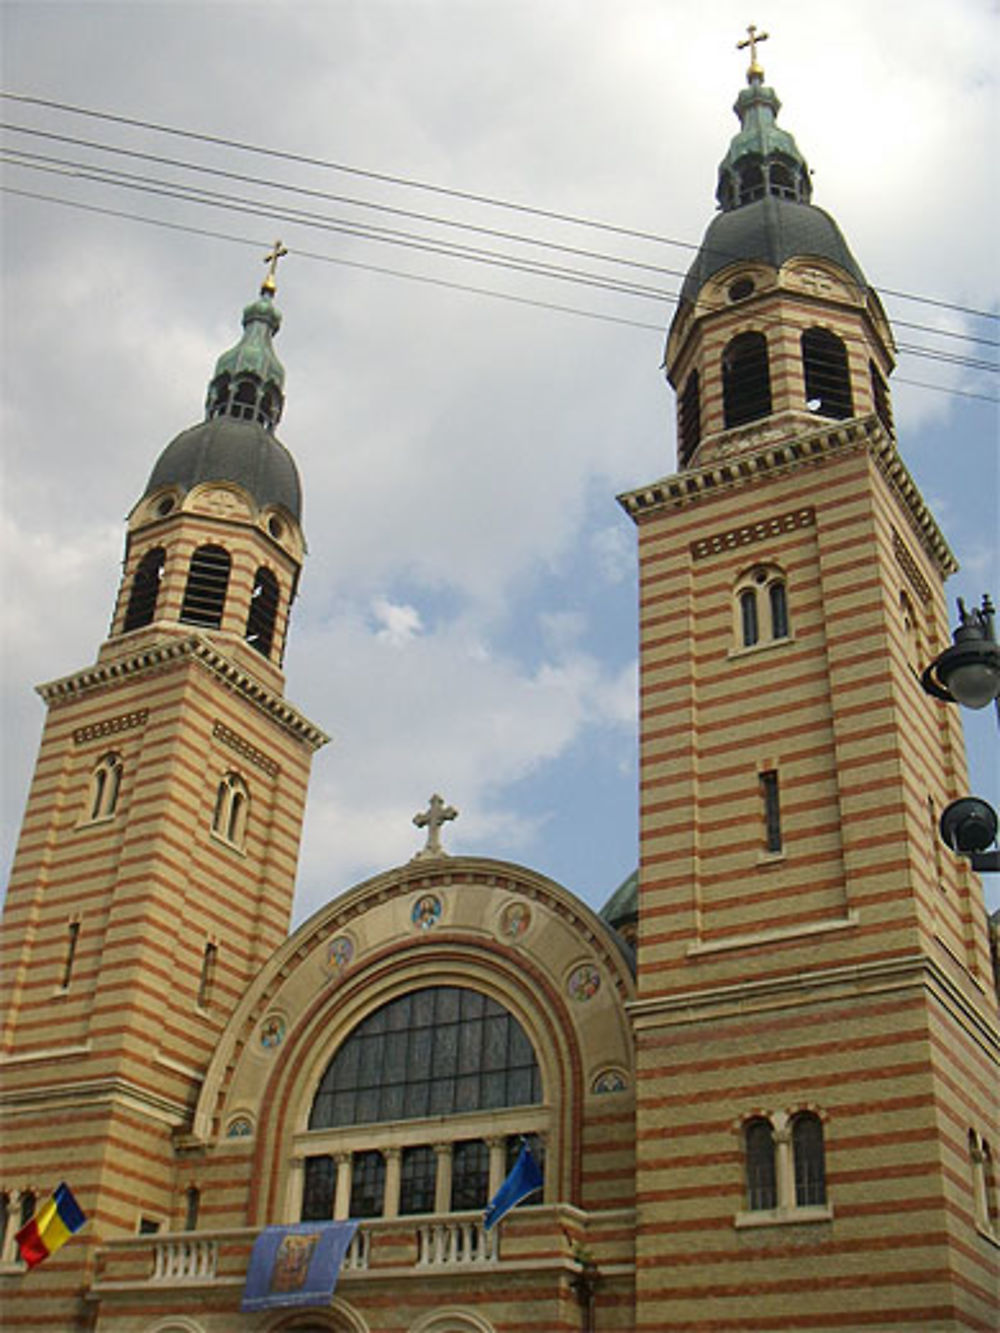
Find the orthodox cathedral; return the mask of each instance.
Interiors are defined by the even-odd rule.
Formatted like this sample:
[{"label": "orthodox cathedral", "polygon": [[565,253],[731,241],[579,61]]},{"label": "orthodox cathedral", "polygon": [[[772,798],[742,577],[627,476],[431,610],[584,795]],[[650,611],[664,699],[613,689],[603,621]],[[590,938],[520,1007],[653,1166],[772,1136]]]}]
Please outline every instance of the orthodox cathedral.
[{"label": "orthodox cathedral", "polygon": [[[810,173],[759,66],[751,31],[751,65],[735,105],[740,127],[718,169],[718,210],[684,282],[665,348],[677,406],[678,470],[618,497],[637,530],[640,613],[640,865],[598,915],[566,888],[517,863],[447,853],[448,807],[436,796],[420,817],[427,843],[412,859],[347,890],[288,935],[310,759],[328,737],[285,696],[282,661],[305,551],[297,465],[277,436],[284,400],[273,267],[210,381],[204,418],[165,447],[130,513],[112,627],[93,664],[39,687],[48,711],[4,914],[0,1325],[13,1330],[119,1333],[768,1333],[799,1329],[943,1332],[996,1329],[1000,1227],[996,1170],[998,1011],[980,883],[937,839],[938,813],[967,787],[959,715],[921,690],[919,670],[949,642],[944,582],[957,563],[899,454],[889,391],[895,342],[881,304],[831,216],[812,203]],[[63,1180],[88,1221],[42,1264],[27,1267],[14,1240]],[[483,1212],[527,1145],[542,1184],[492,1228]],[[245,1299],[261,1236],[289,1237],[262,1305]],[[347,1225],[324,1296],[310,1295],[311,1245]]]}]

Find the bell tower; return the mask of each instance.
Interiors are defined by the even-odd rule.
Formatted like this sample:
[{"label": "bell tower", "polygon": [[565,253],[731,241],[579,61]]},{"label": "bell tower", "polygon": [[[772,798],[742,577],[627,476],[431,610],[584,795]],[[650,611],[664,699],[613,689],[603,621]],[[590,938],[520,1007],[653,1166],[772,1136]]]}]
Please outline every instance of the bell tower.
[{"label": "bell tower", "polygon": [[[251,978],[287,933],[311,755],[329,738],[285,699],[282,659],[305,549],[299,476],[293,458],[275,434],[284,402],[284,371],[272,345],[282,321],[274,303],[276,247],[260,295],[244,309],[242,338],[219,359],[208,389],[205,418],[166,445],[129,517],[122,578],[109,633],[93,665],[39,687],[48,712],[5,907],[3,948],[4,1186],[10,1216],[5,1261],[23,1196],[44,1197],[60,1179],[67,1179],[92,1225],[49,1266],[44,1296],[32,1293],[34,1326],[75,1327],[69,1307],[95,1244],[115,1235],[185,1224],[170,1214],[177,1191],[174,1136],[184,1131],[217,1037]],[[20,1294],[8,1285],[3,1296],[14,1320]]]},{"label": "bell tower", "polygon": [[752,31],[750,70],[734,107],[741,126],[719,168],[718,213],[685,280],[665,350],[668,379],[677,394],[678,472],[620,497],[638,529],[640,584],[640,820],[638,999],[633,1009],[637,1056],[637,1328],[781,1328],[799,1310],[807,1327],[953,1330],[991,1325],[998,1288],[995,1182],[985,1181],[982,1145],[997,1147],[997,1009],[980,884],[938,841],[937,818],[944,805],[967,789],[960,721],[921,690],[920,670],[948,640],[943,582],[958,566],[898,452],[888,385],[894,362],[893,337],[880,303],[831,216],[812,204],[808,167],[793,138],[776,124],[780,101],[764,80]]}]

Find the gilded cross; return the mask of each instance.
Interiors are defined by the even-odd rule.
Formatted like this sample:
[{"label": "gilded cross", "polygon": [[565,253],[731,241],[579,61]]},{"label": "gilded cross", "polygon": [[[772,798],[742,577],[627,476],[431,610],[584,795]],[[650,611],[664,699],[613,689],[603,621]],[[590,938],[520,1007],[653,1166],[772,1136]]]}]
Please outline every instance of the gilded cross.
[{"label": "gilded cross", "polygon": [[439,794],[433,794],[429,800],[429,807],[426,811],[415,814],[412,822],[419,828],[427,827],[427,841],[425,846],[415,857],[446,856],[440,844],[440,830],[444,823],[457,818],[459,812],[453,807],[446,804]]},{"label": "gilded cross", "polygon": [[750,51],[750,65],[747,72],[748,81],[752,76],[763,77],[763,70],[757,60],[757,44],[769,39],[769,34],[765,32],[758,34],[756,25],[752,24],[747,26],[748,37],[737,43],[737,49],[743,50],[749,47]]},{"label": "gilded cross", "polygon": [[269,265],[267,275],[262,285],[262,294],[274,294],[276,290],[276,273],[278,261],[289,253],[280,240],[276,240],[270,252],[262,261]]}]

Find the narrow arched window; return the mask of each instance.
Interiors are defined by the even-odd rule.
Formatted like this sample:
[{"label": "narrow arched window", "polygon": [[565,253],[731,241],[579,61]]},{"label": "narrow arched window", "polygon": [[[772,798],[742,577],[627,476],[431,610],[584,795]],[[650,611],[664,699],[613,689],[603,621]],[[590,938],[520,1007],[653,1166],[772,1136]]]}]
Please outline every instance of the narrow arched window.
[{"label": "narrow arched window", "polygon": [[783,164],[775,162],[770,165],[769,176],[770,193],[779,197],[795,199],[797,195],[795,179],[788,167]]},{"label": "narrow arched window", "polygon": [[765,192],[763,171],[760,164],[756,162],[750,162],[741,168],[739,173],[740,185],[740,204],[742,205],[763,197]]},{"label": "narrow arched window", "polygon": [[802,334],[801,340],[806,402],[810,411],[827,418],[843,419],[854,415],[847,352],[844,342],[829,330],[821,328],[810,328]]},{"label": "narrow arched window", "polygon": [[245,782],[238,774],[230,772],[224,775],[218,786],[212,822],[212,833],[236,847],[242,847],[245,840],[250,801],[248,789]]},{"label": "narrow arched window", "polygon": [[783,581],[778,579],[771,582],[768,587],[768,595],[771,625],[771,635],[772,639],[788,638],[789,628],[786,589]]},{"label": "narrow arched window", "polygon": [[180,621],[216,629],[221,625],[231,569],[231,557],[225,549],[216,545],[204,545],[193,552],[180,615]]},{"label": "narrow arched window", "polygon": [[690,460],[701,440],[699,373],[696,368],[689,374],[680,398],[678,417],[678,463],[682,467]]},{"label": "narrow arched window", "polygon": [[997,1184],[992,1153],[989,1145],[985,1140],[982,1144],[982,1164],[984,1184],[986,1199],[986,1219],[989,1229],[996,1235],[1000,1229],[1000,1201],[997,1194]]},{"label": "narrow arched window", "polygon": [[734,337],[722,352],[724,426],[728,429],[759,419],[771,412],[771,395],[767,341],[761,332],[745,332]]},{"label": "narrow arched window", "polygon": [[197,1229],[200,1207],[200,1192],[197,1187],[192,1186],[187,1189],[185,1199],[186,1203],[185,1212],[185,1221],[184,1230],[193,1231]]},{"label": "narrow arched window", "polygon": [[165,550],[159,546],[145,553],[134,574],[122,632],[127,632],[150,624],[154,619],[159,590],[165,567]]},{"label": "narrow arched window", "polygon": [[792,1125],[792,1140],[796,1201],[797,1206],[821,1205],[826,1203],[825,1155],[822,1123],[816,1114],[806,1112],[795,1116]]},{"label": "narrow arched window", "polygon": [[759,626],[757,608],[757,595],[754,589],[747,589],[742,592],[739,599],[742,637],[743,646],[747,647],[755,645],[759,640]]},{"label": "narrow arched window", "polygon": [[256,411],[257,395],[257,387],[253,381],[244,378],[239,384],[233,397],[231,411],[232,415],[242,419],[253,420]]},{"label": "narrow arched window", "polygon": [[869,366],[873,403],[876,414],[885,430],[891,435],[894,431],[894,427],[888,388],[884,379],[874,361],[870,361]]},{"label": "narrow arched window", "polygon": [[87,817],[91,822],[111,818],[116,811],[119,797],[123,772],[123,763],[120,755],[112,752],[103,756],[91,773],[87,798]]},{"label": "narrow arched window", "polygon": [[269,657],[272,649],[279,598],[279,585],[273,573],[265,567],[260,567],[256,572],[245,636],[248,643],[265,657]]},{"label": "narrow arched window", "polygon": [[777,1204],[775,1153],[772,1127],[769,1120],[763,1117],[755,1117],[747,1122],[744,1127],[746,1182],[748,1208],[753,1211],[774,1209]]}]

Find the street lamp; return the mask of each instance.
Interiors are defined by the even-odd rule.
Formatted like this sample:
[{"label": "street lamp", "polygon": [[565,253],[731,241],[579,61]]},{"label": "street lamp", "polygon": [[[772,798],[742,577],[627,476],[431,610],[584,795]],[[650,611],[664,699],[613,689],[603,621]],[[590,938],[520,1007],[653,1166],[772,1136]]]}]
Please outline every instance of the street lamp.
[{"label": "street lamp", "polygon": [[[960,623],[953,633],[953,645],[945,650],[924,669],[920,679],[923,689],[934,697],[980,710],[995,701],[1000,725],[1000,647],[996,640],[994,624],[994,605],[985,593],[980,608],[968,612],[962,598],[957,599]],[[998,816],[989,803],[970,795],[951,802],[942,813],[939,826],[942,839],[953,852],[970,860],[973,869],[980,872],[1000,872],[1000,849],[988,850],[997,838]]]},{"label": "street lamp", "polygon": [[957,602],[961,622],[953,634],[954,643],[926,667],[921,676],[922,687],[931,695],[949,702],[957,702],[973,709],[983,709],[996,699],[1000,705],[1000,646],[996,642],[994,626],[994,608],[988,596],[984,594],[981,607],[968,612],[961,597]]}]

